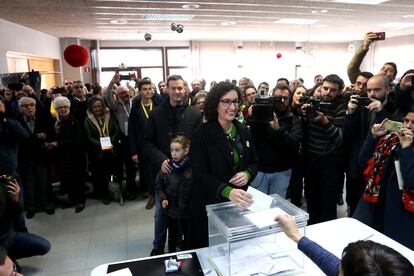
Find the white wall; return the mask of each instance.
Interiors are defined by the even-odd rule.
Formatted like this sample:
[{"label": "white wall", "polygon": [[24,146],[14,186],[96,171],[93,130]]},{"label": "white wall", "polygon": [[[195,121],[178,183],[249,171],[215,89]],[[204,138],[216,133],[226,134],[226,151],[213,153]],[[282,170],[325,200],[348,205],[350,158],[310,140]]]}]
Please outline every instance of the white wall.
[{"label": "white wall", "polygon": [[9,73],[8,68],[6,55],[7,51],[12,51],[50,58],[55,59],[60,59],[60,43],[58,38],[11,22],[1,19],[0,20],[0,73]]},{"label": "white wall", "polygon": [[398,71],[397,78],[400,78],[404,73],[406,71],[410,69],[414,69],[414,35],[408,35],[406,36],[396,37],[377,42],[373,47],[371,46],[370,52],[372,52],[373,58],[373,63],[371,72],[376,73],[379,71],[384,63],[391,61],[396,63]]},{"label": "white wall", "polygon": [[[276,80],[283,77],[291,80],[297,77],[302,77],[305,81],[305,86],[310,89],[313,85],[313,79],[316,74],[321,74],[325,76],[332,73],[337,74],[347,83],[349,82],[346,72],[347,65],[351,59],[353,53],[348,50],[348,43],[323,43],[301,44],[301,49],[297,51],[295,42],[232,42],[194,41],[191,46],[193,55],[193,66],[197,66],[198,70],[193,70],[194,78],[205,78],[208,84],[213,80],[218,81],[226,79],[234,79],[238,80],[242,77],[247,77],[253,80],[256,87],[260,82],[267,81],[272,88],[276,84]],[[281,53],[281,58],[277,58],[277,53]],[[297,72],[294,70],[297,66]]]},{"label": "white wall", "polygon": [[126,41],[117,41],[105,40],[101,40],[100,39],[99,44],[101,48],[106,47],[165,47],[187,47],[191,44],[190,43],[189,41],[153,41],[149,42],[141,41],[132,41],[134,40]]}]

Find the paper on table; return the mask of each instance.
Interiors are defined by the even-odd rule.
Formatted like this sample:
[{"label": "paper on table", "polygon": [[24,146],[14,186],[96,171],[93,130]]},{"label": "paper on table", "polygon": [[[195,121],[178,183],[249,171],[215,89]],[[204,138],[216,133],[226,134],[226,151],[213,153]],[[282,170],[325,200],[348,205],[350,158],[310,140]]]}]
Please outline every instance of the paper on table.
[{"label": "paper on table", "polygon": [[275,217],[281,214],[286,214],[286,212],[281,209],[277,207],[260,211],[247,214],[243,215],[247,218],[254,224],[259,228],[264,228],[262,227],[270,226],[276,224],[274,220]]},{"label": "paper on table", "polygon": [[112,272],[107,274],[107,275],[114,276],[133,276],[129,268],[124,268],[124,269]]},{"label": "paper on table", "polygon": [[253,202],[254,203],[247,208],[253,212],[260,211],[265,209],[269,209],[273,200],[273,198],[266,194],[250,186],[249,186],[247,190],[248,193],[252,195]]}]

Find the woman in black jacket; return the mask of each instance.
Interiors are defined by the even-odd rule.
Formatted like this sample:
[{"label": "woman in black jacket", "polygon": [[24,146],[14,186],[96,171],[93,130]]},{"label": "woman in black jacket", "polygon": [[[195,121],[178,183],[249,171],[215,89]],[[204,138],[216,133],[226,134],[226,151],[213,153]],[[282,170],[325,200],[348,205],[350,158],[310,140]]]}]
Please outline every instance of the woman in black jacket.
[{"label": "woman in black jacket", "polygon": [[91,174],[94,191],[102,200],[103,204],[108,205],[110,201],[108,188],[111,171],[112,173],[115,166],[115,158],[116,158],[119,145],[120,131],[117,121],[106,107],[103,99],[97,96],[93,96],[89,101],[88,106],[87,117],[84,124],[88,143],[90,149],[89,154],[91,166]]},{"label": "woman in black jacket", "polygon": [[208,246],[208,227],[206,209],[206,205],[222,202],[230,200],[240,208],[244,208],[252,203],[251,195],[245,192],[257,173],[257,158],[249,130],[235,119],[237,115],[241,101],[241,93],[239,88],[229,83],[221,82],[210,91],[205,101],[205,115],[208,122],[201,126],[193,135],[190,148],[190,163],[193,169],[194,179],[192,190],[192,206],[189,227],[189,248],[196,248]]},{"label": "woman in black jacket", "polygon": [[70,112],[70,100],[65,97],[57,97],[53,102],[54,107],[57,111],[57,119],[55,125],[56,138],[48,144],[49,149],[52,148],[56,148],[58,169],[61,177],[61,184],[68,193],[69,201],[68,207],[74,205],[76,214],[80,212],[84,209],[86,200],[84,192],[84,181],[83,177],[86,165],[84,150],[84,133],[83,128],[80,124]]}]

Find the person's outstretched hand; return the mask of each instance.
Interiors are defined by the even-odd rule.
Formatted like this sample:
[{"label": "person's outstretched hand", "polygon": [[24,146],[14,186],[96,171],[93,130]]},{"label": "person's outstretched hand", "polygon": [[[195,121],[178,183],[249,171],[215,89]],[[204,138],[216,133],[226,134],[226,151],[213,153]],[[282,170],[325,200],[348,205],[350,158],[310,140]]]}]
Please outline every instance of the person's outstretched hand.
[{"label": "person's outstretched hand", "polygon": [[291,216],[286,214],[282,214],[275,217],[275,221],[278,222],[281,228],[288,237],[297,243],[302,237],[302,236],[299,232],[295,222],[295,219]]}]

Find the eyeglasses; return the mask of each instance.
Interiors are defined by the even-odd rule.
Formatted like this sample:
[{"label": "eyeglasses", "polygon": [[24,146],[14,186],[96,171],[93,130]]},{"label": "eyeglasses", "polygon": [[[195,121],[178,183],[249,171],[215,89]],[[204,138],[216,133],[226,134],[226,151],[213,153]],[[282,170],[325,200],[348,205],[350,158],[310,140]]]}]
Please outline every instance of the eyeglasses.
[{"label": "eyeglasses", "polygon": [[32,103],[28,104],[23,104],[19,106],[22,107],[27,108],[36,106],[36,104]]},{"label": "eyeglasses", "polygon": [[69,109],[69,106],[58,106],[57,109]]},{"label": "eyeglasses", "polygon": [[18,273],[16,264],[13,262],[13,270],[11,276],[14,276],[18,274],[16,273]]},{"label": "eyeglasses", "polygon": [[72,82],[65,82],[65,85],[72,85]]},{"label": "eyeglasses", "polygon": [[72,88],[77,89],[83,89],[83,86],[75,86]]},{"label": "eyeglasses", "polygon": [[225,107],[230,107],[231,103],[232,104],[236,107],[239,107],[240,103],[239,99],[232,100],[228,99],[223,99],[225,100],[220,100],[220,101],[223,105]]}]

